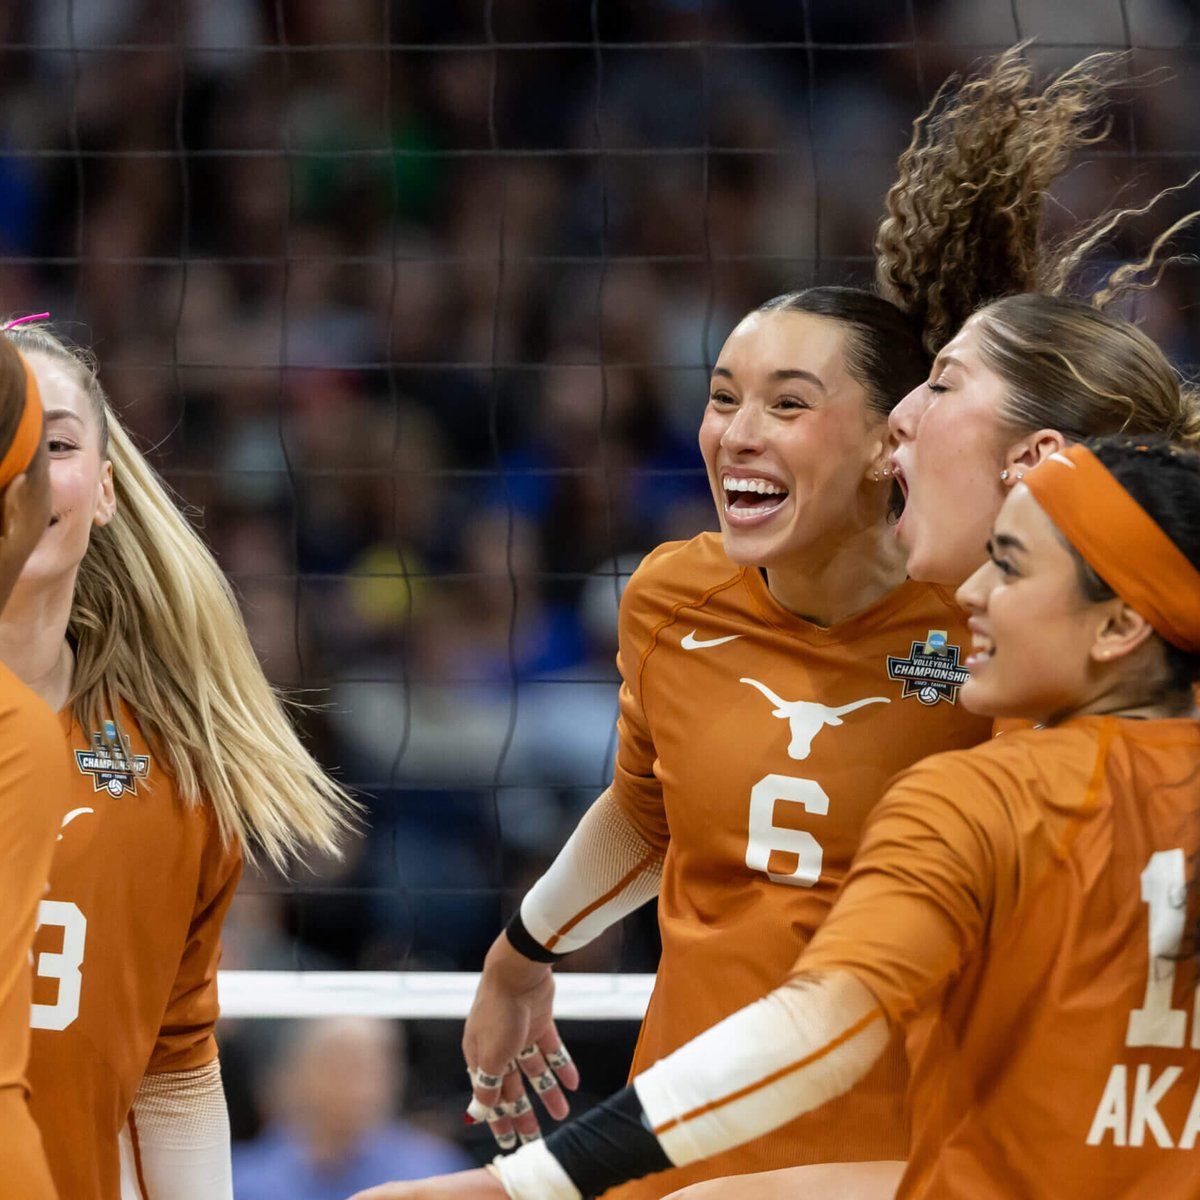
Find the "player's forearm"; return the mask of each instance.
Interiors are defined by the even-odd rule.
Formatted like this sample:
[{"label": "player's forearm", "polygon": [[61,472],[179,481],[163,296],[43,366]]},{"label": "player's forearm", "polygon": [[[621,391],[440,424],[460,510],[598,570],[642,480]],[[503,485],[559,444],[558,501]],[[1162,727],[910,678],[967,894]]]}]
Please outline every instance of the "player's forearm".
[{"label": "player's forearm", "polygon": [[508,1194],[516,1200],[581,1200],[627,1180],[708,1158],[766,1133],[848,1091],[870,1068],[888,1043],[887,1021],[868,990],[849,974],[839,973],[794,980],[725,1020],[635,1078],[633,1084],[543,1142],[532,1144],[495,1163]]},{"label": "player's forearm", "polygon": [[218,1061],[194,1070],[145,1075],[135,1099],[124,1135],[149,1200],[233,1200],[229,1125]]},{"label": "player's forearm", "polygon": [[559,855],[526,896],[506,931],[507,941],[526,958],[539,962],[551,962],[589,943],[603,931],[658,894],[661,879],[662,857],[637,831],[610,792],[605,792],[589,809]]}]

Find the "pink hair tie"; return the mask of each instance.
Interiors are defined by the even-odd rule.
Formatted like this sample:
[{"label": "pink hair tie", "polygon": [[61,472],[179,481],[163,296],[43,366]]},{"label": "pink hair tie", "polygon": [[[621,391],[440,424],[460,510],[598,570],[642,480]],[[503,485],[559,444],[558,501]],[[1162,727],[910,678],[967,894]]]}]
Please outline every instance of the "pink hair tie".
[{"label": "pink hair tie", "polygon": [[6,332],[14,328],[32,321],[40,320],[49,318],[51,314],[47,311],[42,313],[30,314],[10,320],[0,328],[0,331]]}]

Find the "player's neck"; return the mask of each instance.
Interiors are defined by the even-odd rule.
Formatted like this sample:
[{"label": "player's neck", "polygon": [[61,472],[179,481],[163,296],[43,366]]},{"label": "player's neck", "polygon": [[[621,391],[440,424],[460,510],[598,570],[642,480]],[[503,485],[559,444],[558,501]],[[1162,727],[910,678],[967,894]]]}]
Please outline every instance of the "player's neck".
[{"label": "player's neck", "polygon": [[61,583],[33,584],[20,579],[5,604],[0,623],[0,660],[57,712],[65,705],[73,681],[74,657],[66,638],[73,593],[73,578],[63,587]]},{"label": "player's neck", "polygon": [[903,582],[906,577],[905,559],[889,525],[881,522],[809,549],[784,563],[774,564],[766,569],[768,586],[775,599],[787,610],[821,626],[836,625],[871,607]]}]

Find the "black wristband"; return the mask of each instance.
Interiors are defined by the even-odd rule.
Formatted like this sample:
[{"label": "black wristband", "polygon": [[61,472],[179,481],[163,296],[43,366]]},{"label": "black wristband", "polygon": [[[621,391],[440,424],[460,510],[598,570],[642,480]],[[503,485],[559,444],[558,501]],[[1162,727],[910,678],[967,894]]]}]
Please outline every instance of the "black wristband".
[{"label": "black wristband", "polygon": [[584,1197],[595,1197],[615,1186],[674,1166],[651,1131],[635,1089],[629,1085],[577,1119],[555,1130],[546,1140],[546,1146]]},{"label": "black wristband", "polygon": [[554,963],[566,956],[545,949],[529,932],[522,921],[519,908],[505,928],[505,933],[510,943],[516,951],[532,961],[544,963]]}]

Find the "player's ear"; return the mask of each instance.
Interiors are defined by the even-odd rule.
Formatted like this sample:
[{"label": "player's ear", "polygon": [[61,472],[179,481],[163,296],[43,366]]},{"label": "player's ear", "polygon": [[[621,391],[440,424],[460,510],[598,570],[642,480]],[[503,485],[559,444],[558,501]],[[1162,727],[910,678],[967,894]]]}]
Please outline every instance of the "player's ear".
[{"label": "player's ear", "polygon": [[1023,437],[1011,445],[1005,455],[1004,468],[1007,472],[1003,477],[1010,486],[1020,481],[1024,474],[1031,470],[1047,457],[1063,450],[1067,444],[1067,439],[1060,431],[1052,429],[1041,429]]},{"label": "player's ear", "polygon": [[876,482],[890,477],[890,462],[897,443],[885,420],[878,423],[871,433],[871,439],[868,449],[869,453],[864,475],[865,479]]},{"label": "player's ear", "polygon": [[98,487],[96,508],[93,517],[93,525],[100,527],[108,524],[115,514],[117,505],[113,475],[113,469],[111,461],[105,460],[102,470],[102,474]]},{"label": "player's ear", "polygon": [[1102,623],[1098,629],[1090,653],[1092,660],[1102,664],[1123,659],[1147,643],[1155,634],[1147,619],[1119,598],[1106,603]]}]

